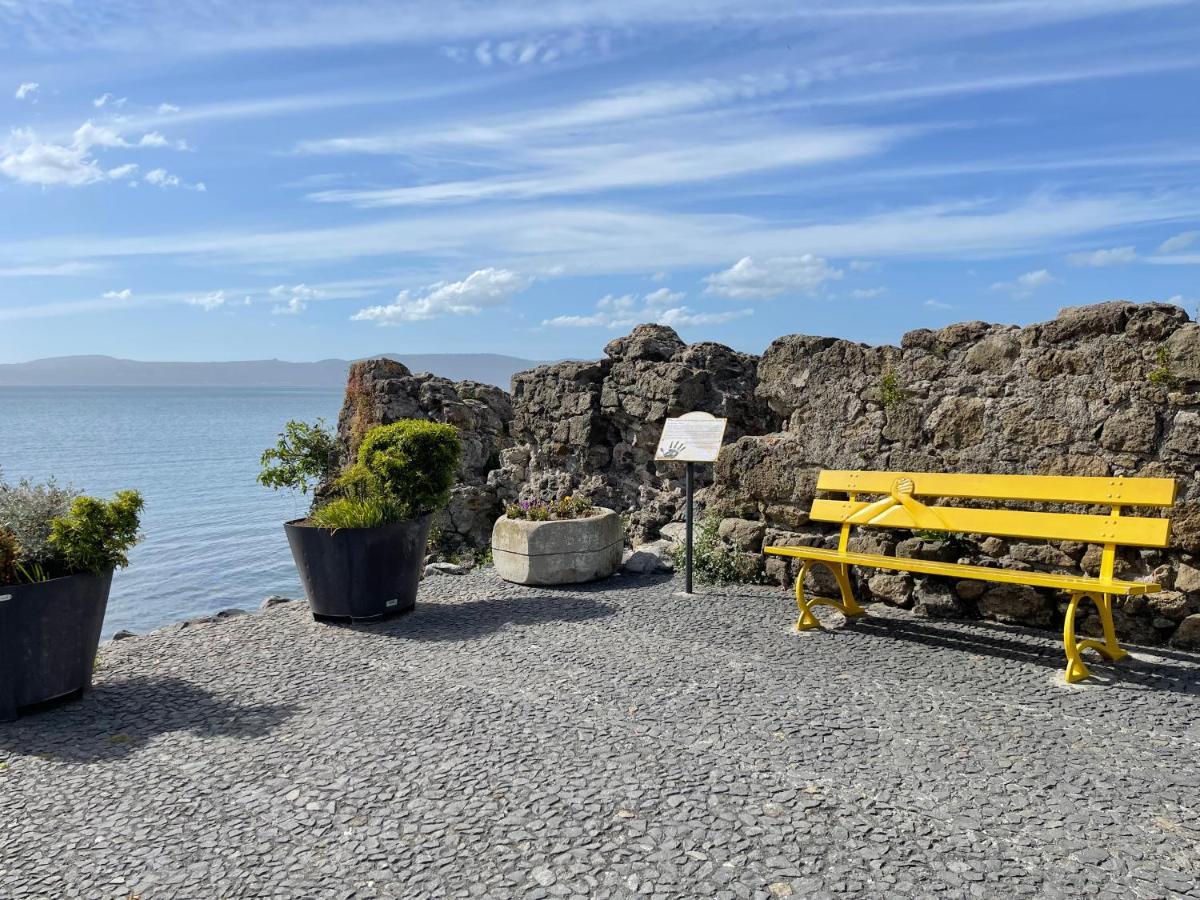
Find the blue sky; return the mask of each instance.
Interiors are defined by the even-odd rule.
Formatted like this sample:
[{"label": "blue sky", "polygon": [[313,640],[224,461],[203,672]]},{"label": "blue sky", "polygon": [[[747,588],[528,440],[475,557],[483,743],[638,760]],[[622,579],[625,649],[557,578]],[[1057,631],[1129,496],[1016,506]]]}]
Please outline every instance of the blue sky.
[{"label": "blue sky", "polygon": [[87,352],[150,359],[328,358],[391,352],[503,352],[537,359],[598,355],[606,342],[642,320],[670,323],[688,340],[713,339],[756,352],[780,335],[799,331],[894,343],[905,330],[970,319],[1023,323],[1052,317],[1059,307],[1108,299],[1173,300],[1196,314],[1200,262],[1200,6],[1171,0],[620,0],[591,4],[562,0],[483,3],[0,0],[0,362]]}]

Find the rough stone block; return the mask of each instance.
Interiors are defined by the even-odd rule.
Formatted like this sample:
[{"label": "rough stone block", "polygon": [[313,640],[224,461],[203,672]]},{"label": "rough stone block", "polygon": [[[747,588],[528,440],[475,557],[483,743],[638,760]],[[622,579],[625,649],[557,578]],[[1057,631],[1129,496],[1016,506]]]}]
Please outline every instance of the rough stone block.
[{"label": "rough stone block", "polygon": [[522,584],[560,584],[584,582],[606,577],[614,573],[622,561],[624,539],[620,518],[611,509],[603,509],[596,515],[573,520],[533,521],[502,517],[496,521],[492,535],[493,558],[497,573],[505,580]]}]

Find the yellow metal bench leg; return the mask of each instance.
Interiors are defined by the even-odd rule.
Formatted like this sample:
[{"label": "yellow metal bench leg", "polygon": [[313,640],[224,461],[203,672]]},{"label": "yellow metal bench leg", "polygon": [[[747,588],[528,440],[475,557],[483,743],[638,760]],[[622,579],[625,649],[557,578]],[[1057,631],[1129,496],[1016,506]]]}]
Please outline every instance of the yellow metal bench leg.
[{"label": "yellow metal bench leg", "polygon": [[[1083,661],[1081,652],[1086,649],[1095,649],[1108,659],[1113,661],[1120,660],[1129,654],[1119,646],[1112,617],[1112,596],[1088,592],[1072,592],[1064,624],[1064,647],[1067,658],[1066,680],[1070,683],[1077,683],[1089,677],[1091,673]],[[1091,600],[1098,609],[1104,636],[1103,640],[1089,639],[1078,641],[1075,632],[1075,619],[1079,602],[1085,598]]]},{"label": "yellow metal bench leg", "polygon": [[796,627],[799,632],[821,627],[821,623],[813,613],[811,607],[821,605],[833,607],[843,613],[848,619],[861,615],[865,612],[859,605],[854,597],[848,574],[848,568],[843,564],[831,564],[820,561],[814,561],[830,569],[840,589],[841,601],[818,597],[806,600],[804,585],[804,579],[813,561],[806,560],[801,563],[795,587],[797,605],[800,611]]},{"label": "yellow metal bench leg", "polygon": [[796,626],[798,631],[808,630],[821,627],[821,623],[815,616],[805,598],[804,580],[809,567],[809,562],[805,561],[801,563],[795,585],[795,592],[796,600],[800,613]]},{"label": "yellow metal bench leg", "polygon": [[844,563],[834,566],[829,566],[839,586],[842,597],[842,603],[839,609],[848,617],[856,617],[861,615],[865,612],[859,605],[854,597],[849,577],[849,569]]}]

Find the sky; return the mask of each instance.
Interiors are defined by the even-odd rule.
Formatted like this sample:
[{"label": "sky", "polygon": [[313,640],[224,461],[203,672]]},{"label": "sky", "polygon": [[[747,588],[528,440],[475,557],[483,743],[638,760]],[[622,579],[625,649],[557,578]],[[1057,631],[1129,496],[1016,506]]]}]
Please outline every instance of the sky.
[{"label": "sky", "polygon": [[1174,301],[1195,316],[1200,300],[1200,4],[1178,0],[521,0],[509,2],[330,0],[0,0],[0,363],[83,353],[156,360],[355,358],[382,352],[498,352],[534,359],[590,357],[641,321],[671,324],[686,341],[715,340],[756,353],[782,334],[809,333],[896,344],[905,331],[973,319],[1022,324],[1052,318],[1061,307],[1114,299]]}]

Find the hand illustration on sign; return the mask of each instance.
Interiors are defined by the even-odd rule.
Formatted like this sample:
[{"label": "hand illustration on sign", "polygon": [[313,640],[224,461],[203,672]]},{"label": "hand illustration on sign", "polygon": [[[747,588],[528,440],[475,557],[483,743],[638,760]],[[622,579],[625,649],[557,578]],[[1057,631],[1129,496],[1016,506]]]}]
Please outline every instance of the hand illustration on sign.
[{"label": "hand illustration on sign", "polygon": [[673,441],[661,451],[661,458],[666,460],[673,459],[679,455],[686,447],[685,443],[681,441]]}]

